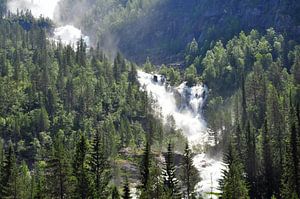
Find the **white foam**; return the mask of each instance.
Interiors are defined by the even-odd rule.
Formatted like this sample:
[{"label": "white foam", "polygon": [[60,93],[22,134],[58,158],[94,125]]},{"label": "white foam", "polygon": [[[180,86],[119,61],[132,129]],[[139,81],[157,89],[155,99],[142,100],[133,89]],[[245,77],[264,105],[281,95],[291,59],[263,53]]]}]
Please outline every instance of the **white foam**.
[{"label": "white foam", "polygon": [[[156,102],[154,109],[161,114],[165,123],[166,123],[169,115],[173,116],[175,123],[177,129],[181,129],[191,145],[194,146],[203,151],[206,145],[213,145],[213,140],[211,137],[205,121],[202,116],[202,107],[205,101],[207,90],[206,86],[200,84],[192,87],[187,86],[186,82],[175,88],[166,85],[165,81],[160,81],[165,79],[159,75],[155,74],[157,81],[154,80],[154,75],[139,71],[138,72],[138,79],[143,88],[153,97]],[[196,187],[198,192],[202,194],[203,197],[210,198],[206,193],[210,192],[213,186],[213,191],[217,191],[216,189],[218,185],[218,178],[220,180],[222,164],[218,159],[210,158],[204,153],[199,153],[194,158],[195,167],[199,170],[202,180]],[[180,94],[181,102],[178,107],[175,96],[176,94]]]},{"label": "white foam", "polygon": [[80,29],[79,29],[72,25],[67,25],[65,26],[59,27],[55,29],[54,34],[54,38],[56,41],[60,41],[59,40],[64,44],[74,44],[81,38],[83,38],[87,45],[89,45],[89,37],[83,35]]},{"label": "white foam", "polygon": [[[55,19],[60,18],[55,16],[56,11],[58,8],[58,4],[60,0],[12,0],[8,2],[8,9],[14,13],[17,13],[18,10],[31,10],[32,15],[35,17],[41,17],[39,16],[47,17],[55,21]],[[89,41],[89,37],[84,35],[81,30],[70,24],[67,25],[59,27],[54,30],[54,37],[49,39],[56,41],[60,41],[64,44],[76,44],[77,41],[81,38],[83,38],[87,45],[89,46],[90,42]]]}]

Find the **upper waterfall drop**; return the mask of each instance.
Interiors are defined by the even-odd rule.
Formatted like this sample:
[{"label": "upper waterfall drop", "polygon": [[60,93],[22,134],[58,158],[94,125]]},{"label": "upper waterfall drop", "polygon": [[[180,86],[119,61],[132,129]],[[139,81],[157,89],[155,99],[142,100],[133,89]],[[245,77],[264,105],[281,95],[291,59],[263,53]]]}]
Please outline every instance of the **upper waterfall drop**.
[{"label": "upper waterfall drop", "polygon": [[196,155],[193,159],[195,166],[198,170],[202,179],[196,187],[197,192],[206,198],[215,198],[217,197],[204,194],[211,192],[211,186],[215,190],[221,175],[222,162],[217,159],[212,158],[208,155],[204,153],[205,149],[205,146],[214,144],[214,143],[206,123],[202,115],[202,109],[207,96],[208,89],[205,85],[199,84],[192,87],[187,86],[186,81],[177,87],[172,87],[168,85],[164,76],[156,74],[155,75],[143,72],[144,71],[138,71],[138,79],[141,85],[141,89],[145,90],[148,94],[148,95],[154,99],[156,103],[153,107],[156,112],[163,117],[163,122],[166,123],[169,116],[174,117],[176,128],[181,129],[192,147],[198,149],[195,151]]},{"label": "upper waterfall drop", "polygon": [[[8,7],[11,12],[16,13],[20,10],[30,10],[33,16],[37,18],[41,16],[49,18],[55,22],[58,23],[60,22],[55,19],[59,18],[55,16],[58,12],[56,12],[58,8],[59,5],[58,5],[61,0],[12,0],[8,2]],[[69,44],[74,45],[81,38],[83,38],[87,45],[89,46],[89,37],[84,35],[81,30],[70,24],[68,24],[55,28],[53,38],[50,39],[57,42],[60,41],[65,45]]]}]

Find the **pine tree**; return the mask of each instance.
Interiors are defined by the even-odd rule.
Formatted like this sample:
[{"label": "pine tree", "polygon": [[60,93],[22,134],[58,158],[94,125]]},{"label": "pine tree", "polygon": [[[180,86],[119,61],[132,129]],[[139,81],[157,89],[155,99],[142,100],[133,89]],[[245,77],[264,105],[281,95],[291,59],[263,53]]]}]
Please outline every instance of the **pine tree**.
[{"label": "pine tree", "polygon": [[15,50],[14,58],[14,62],[13,67],[14,65],[14,70],[13,77],[16,82],[18,82],[20,79],[20,54],[18,49]]},{"label": "pine tree", "polygon": [[249,199],[248,190],[246,182],[244,178],[244,174],[242,164],[241,164],[237,154],[236,150],[231,141],[230,141],[227,152],[225,153],[223,161],[226,167],[222,172],[223,172],[223,176],[221,180],[219,181],[220,187],[221,192],[222,190],[222,198],[227,199]]},{"label": "pine tree", "polygon": [[94,136],[91,146],[91,158],[90,163],[91,175],[93,179],[93,194],[95,198],[103,199],[107,198],[109,193],[108,188],[108,184],[110,180],[109,164],[104,149],[105,148],[104,144],[104,140],[101,136],[99,130],[97,130]]},{"label": "pine tree", "polygon": [[88,197],[90,192],[90,185],[88,176],[87,161],[88,144],[86,139],[84,135],[83,136],[81,133],[79,142],[77,143],[74,160],[73,165],[73,174],[76,179],[75,190],[75,196],[73,197],[84,199]]},{"label": "pine tree", "polygon": [[46,165],[44,161],[37,161],[34,166],[34,171],[32,180],[31,185],[31,198],[35,198],[40,199],[45,198],[47,195],[47,191],[46,174]]},{"label": "pine tree", "polygon": [[199,182],[199,175],[197,170],[194,166],[193,164],[192,153],[191,148],[190,150],[189,146],[187,142],[185,150],[182,164],[183,170],[183,185],[185,189],[185,198],[189,199],[194,198],[195,192],[194,194],[194,189],[195,185]]},{"label": "pine tree", "polygon": [[23,199],[32,198],[31,195],[31,181],[32,176],[30,175],[30,171],[28,167],[24,161],[23,161],[21,165],[19,171],[20,169],[17,185],[18,189],[18,193],[17,198]]},{"label": "pine tree", "polygon": [[113,70],[113,74],[114,78],[116,81],[120,81],[121,79],[122,72],[124,72],[126,67],[125,61],[121,54],[119,53],[117,53],[117,55],[114,61]]},{"label": "pine tree", "polygon": [[66,157],[66,152],[67,150],[64,145],[64,134],[61,130],[56,137],[54,141],[52,152],[51,156],[47,162],[47,166],[46,170],[47,174],[47,181],[49,184],[49,195],[50,195],[55,198],[59,198],[61,199],[65,198],[68,193],[68,189],[70,185],[68,185],[69,166]]},{"label": "pine tree", "polygon": [[256,174],[257,170],[256,163],[257,165],[256,154],[256,142],[254,130],[252,130],[249,121],[246,127],[246,142],[247,146],[246,153],[246,167],[247,181],[249,182],[250,188],[250,197],[252,198],[256,197],[257,191],[257,182],[256,184],[257,179],[257,175]]},{"label": "pine tree", "polygon": [[151,149],[148,140],[147,142],[144,151],[144,153],[142,157],[141,166],[141,177],[142,189],[145,191],[147,191],[150,175],[150,169],[151,165],[150,158],[150,153]]},{"label": "pine tree", "polygon": [[165,168],[162,175],[163,175],[164,185],[165,191],[169,197],[176,198],[180,198],[181,194],[180,194],[178,186],[179,182],[176,177],[175,173],[176,171],[173,160],[173,153],[171,143],[169,143],[168,146],[168,150],[165,156]]},{"label": "pine tree", "polygon": [[131,199],[130,192],[129,184],[128,179],[127,177],[125,180],[125,182],[123,188],[123,194],[122,198],[125,199]]},{"label": "pine tree", "polygon": [[299,140],[296,127],[296,123],[294,120],[293,108],[291,108],[291,128],[289,137],[289,141],[287,143],[283,172],[282,181],[281,191],[281,195],[283,199],[294,198],[298,198],[300,197],[297,192],[297,190],[299,187],[298,183],[299,173],[299,163],[298,144],[298,140]]},{"label": "pine tree", "polygon": [[8,198],[12,198],[16,199],[17,197],[17,174],[16,159],[12,143],[10,143],[6,153],[5,156],[5,158],[2,169],[2,174],[0,184],[0,198],[4,198],[2,199]]},{"label": "pine tree", "polygon": [[111,199],[120,199],[119,191],[118,190],[116,186],[115,185],[112,189]]},{"label": "pine tree", "polygon": [[271,150],[271,140],[267,126],[267,122],[266,120],[262,131],[262,137],[263,141],[262,145],[263,149],[263,164],[264,188],[264,197],[267,198],[271,198],[274,193],[275,190],[273,189],[275,188],[273,170],[273,162]]}]

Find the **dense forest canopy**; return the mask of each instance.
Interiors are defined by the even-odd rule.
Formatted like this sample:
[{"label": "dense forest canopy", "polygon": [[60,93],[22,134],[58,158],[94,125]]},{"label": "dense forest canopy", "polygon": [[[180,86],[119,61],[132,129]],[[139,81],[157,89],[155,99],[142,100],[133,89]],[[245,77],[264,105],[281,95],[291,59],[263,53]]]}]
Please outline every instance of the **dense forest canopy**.
[{"label": "dense forest canopy", "polygon": [[200,46],[200,52],[203,57],[206,52],[211,46],[211,42],[216,42],[221,39],[224,42],[228,41],[235,35],[242,31],[249,32],[254,28],[262,32],[268,28],[273,27],[284,34],[289,39],[299,40],[300,30],[299,31],[300,11],[300,6],[298,0],[248,0],[236,1],[232,0],[228,1],[214,0],[163,0],[159,1],[155,0],[132,0],[128,1],[120,0],[91,0],[87,1],[73,0],[61,0],[61,11],[60,20],[67,23],[75,21],[76,25],[84,29],[94,41],[101,41],[104,48],[111,50],[119,50],[130,59],[140,63],[145,61],[148,56],[156,64],[177,62],[182,60],[185,45],[195,37]]},{"label": "dense forest canopy", "polygon": [[[257,198],[300,199],[300,46],[297,39],[299,32],[299,2],[295,1],[202,1],[112,0],[107,1],[101,0],[77,1],[61,0],[59,19],[60,23],[73,23],[81,27],[92,36],[93,45],[89,49],[82,38],[74,45],[65,45],[51,39],[55,25],[49,18],[34,18],[29,10],[13,14],[7,11],[6,1],[0,1],[0,198],[30,199],[35,198],[126,198],[159,199],[217,197],[228,199]],[[208,86],[207,99],[202,110],[215,145],[204,148],[210,156],[224,152],[222,178],[210,193],[198,193],[197,184],[202,180],[193,159],[197,152],[192,150],[181,130],[176,128],[172,116],[166,123],[155,109],[157,103],[138,81],[138,69],[150,73],[155,72],[163,75],[166,89],[176,88],[184,81],[189,88],[202,83]],[[179,60],[181,64],[155,66],[151,62],[152,57],[156,63]],[[139,66],[128,60],[147,61]],[[108,57],[103,50],[113,50]]]}]

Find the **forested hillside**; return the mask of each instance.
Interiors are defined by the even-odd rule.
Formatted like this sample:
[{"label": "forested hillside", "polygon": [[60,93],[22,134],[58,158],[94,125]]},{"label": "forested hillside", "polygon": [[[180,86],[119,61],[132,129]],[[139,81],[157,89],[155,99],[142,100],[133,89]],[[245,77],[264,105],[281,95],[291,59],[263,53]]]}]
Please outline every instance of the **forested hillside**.
[{"label": "forested hillside", "polygon": [[[225,149],[224,161],[226,168],[223,172],[223,177],[220,182],[220,188],[223,192],[223,198],[299,198],[300,194],[300,176],[299,172],[300,166],[300,77],[300,46],[278,34],[272,29],[268,29],[266,34],[262,34],[253,29],[248,35],[243,32],[224,44],[220,41],[216,43],[212,49],[208,51],[201,64],[201,79],[210,87],[210,95],[206,109],[206,117],[214,134],[216,142],[221,139],[218,146]],[[198,63],[197,56],[191,54],[187,57],[195,57],[194,65]]]},{"label": "forested hillside", "polygon": [[277,0],[266,1],[264,0],[257,1],[249,0],[238,1],[202,0],[164,0],[160,1],[154,0],[113,0],[105,1],[101,0],[81,1],[75,1],[63,0],[61,3],[61,20],[64,22],[74,22],[85,30],[94,40],[100,40],[104,48],[116,50],[119,50],[129,58],[140,63],[145,61],[147,56],[156,63],[170,63],[182,60],[185,44],[189,42],[194,38],[198,41],[203,56],[210,47],[211,42],[221,40],[226,41],[230,39],[241,31],[249,32],[254,28],[260,31],[265,31],[268,27],[273,27],[278,31],[284,34],[289,38],[298,40],[300,33],[300,6],[297,0],[290,1],[286,0],[281,1]]},{"label": "forested hillside", "polygon": [[[112,64],[99,49],[91,49],[87,52],[84,42],[80,40],[75,48],[55,43],[48,39],[51,28],[51,21],[43,18],[35,19],[27,12],[0,18],[1,43],[0,58],[0,137],[0,198],[106,198],[110,197],[115,198],[124,185],[129,189],[125,179],[128,178],[130,183],[145,180],[144,187],[148,186],[148,172],[154,172],[150,179],[154,181],[160,174],[160,168],[155,166],[163,163],[153,158],[154,164],[150,163],[150,145],[154,151],[153,157],[159,156],[161,149],[167,146],[167,141],[179,139],[184,140],[180,133],[171,128],[172,138],[168,138],[168,131],[164,131],[159,118],[154,118],[151,107],[151,101],[145,92],[140,91],[136,76],[136,65],[127,61],[118,53]],[[173,154],[171,145],[169,145],[168,163],[173,166]],[[168,190],[157,188],[159,195],[169,194]],[[146,163],[145,172],[138,170]],[[158,188],[164,184],[157,184]],[[166,169],[175,169],[171,167]]]},{"label": "forested hillside", "polygon": [[[155,0],[98,0],[80,1],[62,0],[54,22],[47,18],[34,18],[29,11],[7,12],[6,1],[0,1],[0,199],[84,198],[107,199],[131,198],[152,199],[189,199],[212,198],[235,199],[300,199],[300,76],[299,13],[300,5],[298,1],[259,1]],[[81,39],[75,44],[66,45],[53,39],[53,31],[58,22],[80,26],[91,38],[91,47]],[[198,135],[208,135],[207,139],[212,144],[191,142],[197,137],[189,129],[200,129]],[[141,73],[146,74],[155,94],[148,91],[147,86],[140,83]],[[217,183],[213,182],[213,171],[222,168],[222,176]],[[163,108],[172,109],[164,119]],[[158,67],[152,64],[151,59],[156,63],[166,63]],[[182,129],[178,128],[176,121],[181,122]],[[223,156],[223,165],[217,156]],[[130,61],[145,62],[138,65]],[[204,190],[201,186],[210,187]]]}]

